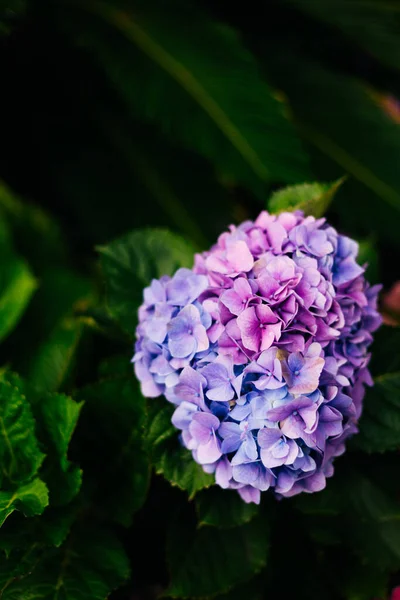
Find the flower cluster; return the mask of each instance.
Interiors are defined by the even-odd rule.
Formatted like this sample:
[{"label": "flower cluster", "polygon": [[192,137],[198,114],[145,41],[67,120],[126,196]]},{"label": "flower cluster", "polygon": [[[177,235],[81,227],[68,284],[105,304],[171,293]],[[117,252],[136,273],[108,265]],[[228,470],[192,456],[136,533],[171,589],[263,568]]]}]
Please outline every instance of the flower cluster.
[{"label": "flower cluster", "polygon": [[273,488],[278,496],[292,496],[302,491],[315,492],[325,487],[325,478],[333,474],[333,458],[343,453],[345,438],[357,431],[365,385],[372,383],[367,366],[369,360],[368,347],[381,320],[376,307],[379,286],[370,287],[363,276],[364,270],[356,261],[358,247],[356,242],[338,233],[322,219],[306,217],[299,211],[275,216],[263,211],[254,222],[247,221],[222,234],[211,250],[195,256],[194,269],[179,269],[174,276],[154,280],[144,292],[144,302],[139,311],[136,350],[133,360],[143,394],[150,397],[163,395],[176,406],[171,422],[181,431],[181,441],[206,472],[213,473],[220,487],[236,489],[246,502],[260,502],[260,491]]}]

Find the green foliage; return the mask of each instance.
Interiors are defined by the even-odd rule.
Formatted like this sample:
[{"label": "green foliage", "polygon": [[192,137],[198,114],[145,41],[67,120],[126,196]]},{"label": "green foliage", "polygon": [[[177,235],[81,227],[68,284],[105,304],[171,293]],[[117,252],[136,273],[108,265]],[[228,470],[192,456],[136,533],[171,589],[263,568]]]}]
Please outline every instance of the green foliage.
[{"label": "green foliage", "polygon": [[224,528],[229,528],[245,524],[253,519],[259,512],[259,507],[252,503],[248,504],[244,503],[235,491],[223,490],[214,485],[211,489],[200,492],[196,497],[196,508],[200,526],[207,525]]},{"label": "green foliage", "polygon": [[400,448],[400,373],[391,373],[378,377],[375,381],[375,385],[372,389],[368,390],[367,396],[364,402],[364,411],[360,423],[360,434],[354,439],[353,446],[369,453],[378,452],[384,452]]},{"label": "green foliage", "polygon": [[[273,97],[270,89],[260,76],[254,58],[241,43],[235,31],[215,22],[193,6],[188,7],[183,3],[166,3],[162,6],[145,2],[137,3],[132,11],[119,11],[118,2],[100,1],[80,3],[80,8],[102,19],[108,27],[90,20],[89,31],[82,31],[81,40],[100,60],[117,89],[125,99],[134,114],[159,123],[163,131],[211,160],[222,175],[230,180],[246,184],[262,199],[265,192],[264,184],[272,178],[291,183],[308,175],[308,169],[299,143],[287,120],[283,103]],[[173,10],[175,18],[166,29],[164,24]],[[190,126],[181,118],[182,114],[190,114]],[[137,85],[141,85],[141,95],[136,94]]]},{"label": "green foliage", "polygon": [[0,458],[1,467],[0,476],[0,485],[12,490],[18,485],[29,481],[38,471],[45,457],[41,451],[35,433],[35,424],[30,407],[25,397],[15,388],[6,382],[0,381],[0,429],[1,433]]},{"label": "green foliage", "polygon": [[37,478],[26,484],[21,486],[14,491],[8,491],[0,492],[0,527],[11,513],[15,510],[20,510],[26,516],[40,515],[48,504],[48,490],[44,482]]},{"label": "green foliage", "polygon": [[72,532],[64,545],[57,549],[51,550],[43,555],[35,569],[24,577],[15,579],[4,589],[2,597],[6,600],[19,600],[23,598],[35,598],[43,600],[57,600],[61,598],[68,600],[104,600],[112,590],[121,585],[129,576],[129,565],[122,546],[113,534],[98,527],[82,526]]},{"label": "green foliage", "polygon": [[400,32],[400,18],[395,3],[385,2],[378,0],[326,0],[323,4],[310,0],[286,0],[291,4],[308,13],[314,17],[330,25],[339,29],[347,36],[364,48],[366,52],[375,56],[395,69],[399,68],[400,54],[398,39]]},{"label": "green foliage", "polygon": [[0,274],[0,340],[7,336],[17,323],[24,312],[36,287],[36,282],[28,267],[25,262],[20,259],[14,259],[10,258],[7,262],[2,264]]},{"label": "green foliage", "polygon": [[111,378],[102,380],[79,391],[79,396],[85,400],[81,426],[94,429],[94,433],[87,441],[90,447],[84,453],[88,471],[93,471],[89,485],[90,495],[98,511],[110,515],[112,520],[125,526],[131,526],[133,513],[143,505],[147,495],[150,475],[150,466],[144,446],[145,402],[131,373],[122,376],[117,373]]},{"label": "green foliage", "polygon": [[184,523],[181,517],[171,522],[167,544],[167,553],[171,576],[171,582],[167,594],[173,598],[199,598],[227,592],[236,585],[248,579],[253,575],[261,571],[267,562],[268,550],[268,525],[261,519],[257,519],[245,525],[225,530],[204,527],[198,530],[191,528],[188,523]]},{"label": "green foliage", "polygon": [[336,192],[343,182],[343,179],[331,184],[307,183],[288,187],[273,193],[268,203],[268,207],[271,213],[278,213],[286,211],[303,210],[305,215],[312,215],[318,218],[324,215],[333,199]]},{"label": "green foliage", "polygon": [[174,408],[164,400],[155,398],[148,401],[148,414],[146,432],[146,442],[156,473],[161,474],[173,485],[187,492],[191,500],[200,489],[211,486],[214,482],[212,476],[204,472],[200,465],[194,462],[190,452],[179,444],[176,428],[171,424],[171,418]]},{"label": "green foliage", "polygon": [[142,289],[149,284],[153,278],[157,278],[165,274],[171,275],[180,267],[192,267],[194,249],[180,237],[168,231],[155,229],[144,231],[135,231],[103,247],[98,248],[102,258],[102,267],[108,283],[107,296],[108,306],[112,314],[128,332],[132,334],[135,324],[137,310],[142,301]]}]

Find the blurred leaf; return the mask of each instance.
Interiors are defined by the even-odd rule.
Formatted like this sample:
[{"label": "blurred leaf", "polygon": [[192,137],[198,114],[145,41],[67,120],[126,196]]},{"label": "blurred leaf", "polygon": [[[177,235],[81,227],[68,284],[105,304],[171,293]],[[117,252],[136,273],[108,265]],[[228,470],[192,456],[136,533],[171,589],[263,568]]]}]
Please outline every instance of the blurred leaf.
[{"label": "blurred leaf", "polygon": [[374,388],[368,389],[364,404],[363,413],[359,425],[360,433],[352,440],[352,444],[355,448],[360,449],[369,453],[378,452],[384,452],[400,448],[400,373],[390,373],[376,378]]},{"label": "blurred leaf", "polygon": [[171,275],[180,267],[191,267],[193,262],[194,249],[182,238],[167,230],[159,229],[147,229],[134,231],[104,246],[98,248],[101,255],[101,261],[107,284],[107,292],[108,305],[112,314],[129,333],[133,334],[138,308],[142,301],[144,287],[150,284],[151,280],[166,275]]},{"label": "blurred leaf", "polygon": [[114,534],[100,527],[79,525],[72,532],[64,545],[58,549],[48,550],[32,573],[20,579],[16,579],[3,590],[2,600],[18,600],[32,598],[40,600],[103,600],[129,577],[129,563],[122,546],[117,539]]},{"label": "blurred leaf", "polygon": [[204,472],[200,465],[195,462],[190,452],[179,443],[179,431],[171,424],[171,416],[175,408],[163,398],[152,398],[148,403],[148,419],[146,441],[153,465],[157,474],[162,474],[172,485],[188,492],[189,498],[193,498],[198,491],[204,488],[209,487],[214,483],[214,477]]},{"label": "blurred leaf", "polygon": [[6,0],[6,5],[0,4],[0,40],[1,36],[9,34],[16,25],[18,19],[22,17],[25,13],[26,9],[26,0]]},{"label": "blurred leaf", "polygon": [[400,139],[397,125],[389,118],[375,101],[373,91],[361,81],[342,73],[329,70],[312,61],[295,46],[286,48],[277,41],[273,49],[266,38],[261,51],[267,69],[274,69],[274,77],[288,97],[292,107],[295,119],[304,138],[311,145],[316,169],[320,177],[333,178],[345,173],[352,176],[340,191],[334,204],[334,211],[340,213],[346,229],[366,235],[378,230],[397,245],[399,241],[397,229],[398,214],[400,210],[400,177],[394,157],[400,152]]},{"label": "blurred leaf", "polygon": [[359,516],[351,533],[351,543],[362,561],[368,563],[379,569],[397,569],[400,564],[400,506],[398,500],[393,499],[387,495],[386,490],[381,489],[365,477],[357,474],[352,480],[352,484],[347,490],[348,499],[353,509]]},{"label": "blurred leaf", "polygon": [[246,504],[235,490],[224,490],[214,485],[210,489],[202,491],[196,495],[195,503],[200,526],[205,525],[209,525],[222,528],[230,528],[244,524],[252,520],[259,512],[259,507],[253,503]]},{"label": "blurred leaf", "polygon": [[310,14],[320,20],[339,29],[349,37],[354,40],[367,52],[397,70],[400,64],[400,50],[398,41],[400,34],[400,18],[398,6],[395,2],[379,0],[326,0],[322,3],[311,0],[287,0],[287,2]]},{"label": "blurred leaf", "polygon": [[78,345],[84,332],[85,320],[74,316],[74,311],[86,309],[92,301],[92,291],[90,282],[71,271],[64,269],[59,268],[46,270],[42,278],[41,285],[22,321],[18,332],[19,336],[29,348],[29,354],[21,355],[19,343],[15,342],[16,348],[13,364],[15,369],[21,372],[29,381],[34,386],[44,391],[57,391],[65,381],[72,367]]},{"label": "blurred leaf", "polygon": [[243,600],[244,598],[247,600],[264,600],[265,596],[265,585],[264,580],[266,579],[262,574],[244,583],[240,584],[228,592],[214,597],[217,600]]},{"label": "blurred leaf", "polygon": [[361,265],[367,264],[366,277],[370,283],[379,283],[379,256],[375,245],[372,240],[358,240],[359,248],[357,259],[357,262]]},{"label": "blurred leaf", "polygon": [[4,184],[0,180],[0,212],[4,217],[11,227],[15,245],[19,253],[26,257],[36,270],[40,273],[47,266],[66,261],[66,252],[65,243],[58,222],[39,206],[23,201]]},{"label": "blurred leaf", "polygon": [[258,518],[243,526],[225,530],[205,527],[197,530],[191,528],[187,521],[179,517],[171,523],[167,540],[167,557],[169,564],[171,578],[169,587],[166,594],[174,598],[199,598],[207,596],[213,596],[229,591],[237,585],[261,571],[266,564],[268,553],[269,535],[267,523]]},{"label": "blurred leaf", "polygon": [[382,325],[374,335],[374,342],[372,347],[371,368],[371,372],[376,376],[382,373],[392,373],[400,371],[400,354],[399,350],[400,346],[400,327],[397,327]]},{"label": "blurred leaf", "polygon": [[[215,23],[192,5],[169,3],[160,4],[136,3],[134,12],[130,13],[123,2],[94,0],[79,4],[80,8],[99,17],[98,24],[92,19],[78,37],[79,43],[88,46],[132,109],[133,113],[160,124],[164,132],[211,160],[219,172],[229,180],[245,184],[262,199],[265,193],[264,184],[272,178],[285,182],[291,182],[309,177],[306,157],[292,127],[286,117],[284,104],[275,98],[269,87],[260,77],[255,60],[242,44],[236,32],[230,28]],[[75,22],[77,16],[72,12],[69,19]],[[75,27],[72,35],[77,36]]]},{"label": "blurred leaf", "polygon": [[336,192],[343,182],[343,178],[331,184],[313,183],[306,183],[288,187],[273,193],[268,203],[269,210],[273,213],[278,213],[286,211],[302,210],[307,215],[311,215],[317,218],[322,217],[325,213],[333,199]]},{"label": "blurred leaf", "polygon": [[33,477],[37,472],[43,461],[45,456],[40,450],[35,434],[35,424],[30,407],[25,397],[15,388],[6,382],[0,380],[0,462],[1,466],[0,475],[0,486],[4,489],[13,489],[17,484],[24,483]]},{"label": "blurred leaf", "polygon": [[23,314],[28,304],[37,285],[36,281],[28,267],[24,261],[10,256],[7,260],[3,260],[0,270],[0,340],[7,336],[12,330]]},{"label": "blurred leaf", "polygon": [[29,517],[42,513],[48,504],[48,489],[44,482],[37,478],[24,485],[19,487],[14,491],[0,491],[0,528],[11,513],[15,510],[21,511],[25,516]]},{"label": "blurred leaf", "polygon": [[[116,375],[111,379],[100,381],[78,391],[77,396],[86,401],[77,435],[84,435],[87,444],[82,452],[82,462],[88,483],[90,479],[90,494],[97,511],[101,511],[111,519],[125,526],[131,526],[133,514],[143,505],[147,495],[150,478],[150,467],[147,455],[143,446],[143,431],[145,419],[145,401],[139,391],[138,384],[131,373],[128,377]],[[130,362],[125,356],[124,360],[128,366]]]}]

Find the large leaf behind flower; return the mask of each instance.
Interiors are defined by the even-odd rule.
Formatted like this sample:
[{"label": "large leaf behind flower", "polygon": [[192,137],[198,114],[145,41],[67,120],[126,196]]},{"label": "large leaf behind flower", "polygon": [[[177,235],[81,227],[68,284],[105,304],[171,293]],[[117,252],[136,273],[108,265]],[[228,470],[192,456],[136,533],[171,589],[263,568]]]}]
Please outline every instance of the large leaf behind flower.
[{"label": "large leaf behind flower", "polygon": [[[225,26],[218,25],[192,5],[168,2],[162,4],[150,2],[138,2],[132,11],[120,0],[87,0],[78,4],[81,11],[80,18],[84,18],[86,10],[90,16],[76,40],[81,44],[87,46],[99,61],[132,110],[133,114],[158,123],[166,133],[208,158],[228,181],[244,183],[261,198],[265,192],[265,183],[272,179],[284,182],[292,182],[309,177],[306,156],[287,117],[287,108],[281,100],[277,100],[269,86],[260,77],[255,60],[243,45],[235,31]],[[76,9],[61,15],[64,23],[78,19]]]},{"label": "large leaf behind flower", "polygon": [[108,306],[112,314],[128,332],[132,334],[137,316],[137,310],[142,301],[144,287],[150,284],[151,280],[166,275],[171,275],[180,267],[191,267],[193,263],[194,248],[181,237],[167,230],[161,229],[146,229],[133,231],[107,245],[98,248],[101,255],[103,270],[106,278]]}]

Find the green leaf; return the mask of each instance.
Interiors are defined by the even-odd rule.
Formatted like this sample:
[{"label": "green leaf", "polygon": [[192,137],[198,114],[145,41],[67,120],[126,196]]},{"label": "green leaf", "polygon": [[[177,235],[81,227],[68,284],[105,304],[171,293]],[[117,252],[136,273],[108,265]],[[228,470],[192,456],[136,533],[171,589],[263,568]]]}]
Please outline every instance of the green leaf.
[{"label": "green leaf", "polygon": [[364,403],[363,413],[359,425],[360,433],[352,441],[352,446],[356,448],[370,453],[377,452],[384,452],[400,448],[400,372],[383,375],[375,379],[375,387],[368,390]]},{"label": "green leaf", "polygon": [[28,267],[24,261],[20,259],[10,257],[6,260],[2,261],[2,265],[0,271],[0,340],[4,339],[13,329],[25,311],[28,304],[37,285],[36,281]]},{"label": "green leaf", "polygon": [[[309,177],[307,160],[287,116],[287,108],[260,76],[256,62],[233,29],[214,22],[206,15],[192,5],[165,3],[161,6],[156,3],[138,2],[131,14],[123,2],[104,2],[100,0],[88,1],[78,4],[84,18],[83,10],[98,17],[98,22],[87,18],[87,26],[81,26],[80,45],[86,45],[103,66],[111,80],[134,114],[159,124],[164,132],[188,148],[193,149],[211,161],[219,172],[230,181],[243,183],[263,199],[265,183],[273,179],[285,182],[292,182]],[[63,17],[64,26],[67,21],[76,22],[77,14],[73,11]],[[181,115],[190,115],[190,119],[183,119]],[[72,35],[77,36],[75,27]]]},{"label": "green leaf", "polygon": [[[77,436],[84,445],[81,451],[82,463],[92,500],[97,510],[102,512],[109,518],[125,526],[131,526],[133,514],[143,505],[147,495],[150,478],[150,467],[148,458],[143,445],[143,430],[145,422],[145,400],[141,395],[135,379],[131,373],[129,377],[119,376],[87,386],[78,392],[78,397],[84,399],[85,403]],[[123,358],[129,364],[128,357]]]},{"label": "green leaf", "polygon": [[74,311],[78,309],[83,310],[89,306],[92,301],[92,292],[91,283],[87,280],[66,269],[59,268],[55,269],[51,268],[46,270],[42,277],[41,285],[32,302],[18,331],[18,341],[30,349],[29,354],[21,356],[20,347],[17,343],[17,349],[13,361],[14,368],[23,374],[33,386],[44,391],[57,391],[65,382],[72,369],[78,346],[84,332],[85,320],[74,316]]},{"label": "green leaf", "polygon": [[15,245],[19,253],[26,257],[38,272],[43,272],[43,268],[66,261],[66,249],[61,229],[57,221],[39,206],[23,201],[4,184],[0,180],[0,212],[11,227]]},{"label": "green leaf", "polygon": [[320,20],[339,29],[367,52],[397,70],[400,64],[400,51],[398,41],[400,33],[400,15],[397,3],[380,0],[326,0],[322,3],[311,0],[286,0],[291,4],[308,13]]},{"label": "green leaf", "polygon": [[198,516],[200,526],[205,525],[209,525],[222,528],[229,528],[238,526],[246,523],[252,520],[259,512],[259,507],[253,503],[245,503],[236,491],[230,490],[223,490],[216,486],[214,486],[207,490],[202,491],[196,495],[196,509]]},{"label": "green leaf", "polygon": [[182,238],[167,230],[161,229],[147,229],[134,231],[98,249],[101,255],[103,271],[106,277],[108,305],[112,314],[128,332],[133,333],[138,308],[142,301],[143,293],[143,288],[149,284],[153,278],[158,278],[164,275],[171,275],[180,267],[192,267],[194,249]]},{"label": "green leaf", "polygon": [[259,42],[262,46],[262,57],[268,70],[272,69],[276,82],[288,97],[300,131],[311,148],[317,175],[321,179],[334,178],[345,173],[351,176],[334,203],[334,211],[339,213],[348,230],[367,236],[371,231],[371,214],[374,215],[374,231],[379,231],[384,237],[398,244],[399,240],[397,222],[400,209],[400,175],[393,159],[400,151],[400,141],[397,124],[384,112],[375,97],[375,92],[361,81],[342,72],[338,73],[320,65],[301,53],[294,40],[281,41],[274,37],[274,44],[266,38]]},{"label": "green leaf", "polygon": [[193,498],[199,490],[209,487],[214,483],[214,477],[204,472],[200,465],[195,462],[190,452],[181,445],[178,438],[180,432],[171,424],[171,418],[174,408],[165,398],[155,398],[148,401],[148,414],[147,435],[146,441],[153,465],[157,474],[161,474],[174,486],[188,492],[189,498]]},{"label": "green leaf", "polygon": [[351,533],[351,542],[360,559],[367,563],[371,563],[374,567],[383,569],[397,569],[400,563],[400,507],[397,499],[392,499],[386,492],[364,476],[356,474],[352,479],[352,485],[347,488],[348,499],[353,509],[358,515]]},{"label": "green leaf", "polygon": [[268,203],[269,210],[273,213],[278,213],[286,211],[302,210],[307,215],[311,215],[317,218],[321,217],[325,214],[337,191],[342,184],[344,180],[343,178],[331,184],[313,183],[306,183],[288,187],[274,193],[271,197]]},{"label": "green leaf", "polygon": [[24,396],[16,389],[6,382],[0,380],[0,486],[9,488],[32,478],[37,472],[43,461],[45,456],[40,450],[35,434],[35,424],[29,404]]},{"label": "green leaf", "polygon": [[16,510],[21,511],[25,516],[29,517],[42,513],[48,504],[48,489],[44,482],[37,478],[13,491],[0,491],[0,528],[9,515]]},{"label": "green leaf", "polygon": [[42,468],[41,475],[49,487],[51,503],[58,506],[69,503],[80,489],[82,478],[82,473],[80,469],[68,460],[68,448],[84,402],[79,403],[64,394],[50,393],[45,393],[38,391],[30,384],[14,373],[5,370],[1,375],[2,379],[17,388],[21,394],[25,396],[30,404],[34,416],[36,420],[36,434],[47,455]]},{"label": "green leaf", "polygon": [[21,579],[17,578],[6,587],[3,592],[2,600],[19,600],[23,599],[48,600],[105,600],[113,590],[120,586],[129,576],[129,563],[122,546],[114,534],[98,526],[89,526],[80,524],[72,532],[64,544],[58,549],[48,550],[37,566],[33,573]]},{"label": "green leaf", "polygon": [[225,530],[214,528],[204,527],[196,530],[189,525],[187,520],[179,517],[171,523],[167,540],[167,557],[169,564],[171,580],[166,594],[172,597],[185,598],[198,598],[225,593],[262,570],[267,562],[269,539],[267,523],[258,518],[243,526]]}]

